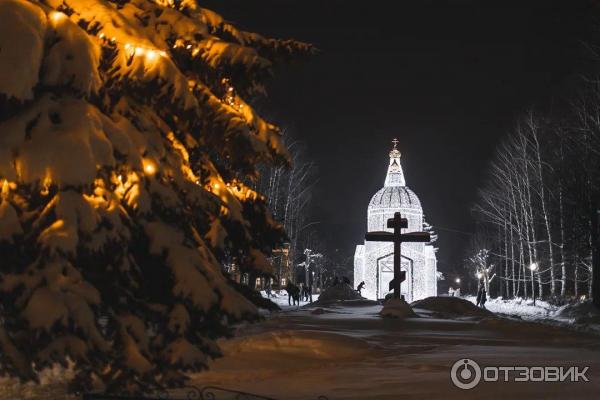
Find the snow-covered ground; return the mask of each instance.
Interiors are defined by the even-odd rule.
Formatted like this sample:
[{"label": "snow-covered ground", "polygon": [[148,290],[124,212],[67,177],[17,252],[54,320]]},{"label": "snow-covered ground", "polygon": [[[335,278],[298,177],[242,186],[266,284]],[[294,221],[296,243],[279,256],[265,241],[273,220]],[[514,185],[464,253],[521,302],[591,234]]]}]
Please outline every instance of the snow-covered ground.
[{"label": "snow-covered ground", "polygon": [[[469,398],[594,398],[600,390],[600,337],[523,320],[492,317],[479,317],[440,319],[423,312],[419,318],[397,319],[380,318],[381,305],[350,301],[345,303],[326,306],[312,305],[274,314],[265,323],[241,326],[235,339],[221,342],[226,356],[213,362],[208,372],[193,376],[197,386],[213,385],[255,393],[281,399],[315,399],[325,395],[328,399]],[[473,359],[482,366],[590,366],[587,375],[589,382],[544,383],[540,382],[496,383],[484,382],[469,391],[453,387],[450,378],[451,365],[463,358]]]},{"label": "snow-covered ground", "polygon": [[[559,307],[553,305],[545,301],[540,300],[536,300],[535,307],[532,299],[528,299],[518,298],[505,300],[501,298],[488,298],[485,307],[489,310],[495,313],[521,317],[527,319],[533,319],[550,318],[555,315]],[[463,298],[476,304],[476,296],[464,296]]]},{"label": "snow-covered ground", "polygon": [[26,383],[22,383],[17,379],[12,379],[0,377],[0,399],[5,400],[13,399],[18,400],[22,399],[41,400],[61,400],[65,399],[72,400],[80,400],[75,396],[65,396],[65,379],[71,379],[73,375],[71,368],[66,369],[56,364],[54,367],[46,369],[42,374],[40,378],[40,385],[32,382]]},{"label": "snow-covered ground", "polygon": [[[260,323],[240,325],[233,339],[219,341],[225,356],[211,362],[209,371],[193,375],[191,383],[198,387],[214,386],[258,394],[276,399],[335,399],[396,399],[400,398],[489,399],[521,398],[526,399],[593,399],[600,391],[600,336],[536,322],[537,317],[559,313],[550,306],[536,301],[536,306],[492,300],[487,304],[491,311],[522,315],[522,318],[504,318],[481,312],[467,304],[453,304],[445,299],[421,303],[422,308],[415,308],[419,317],[402,319],[382,318],[379,314],[382,306],[374,302],[357,300],[324,305],[303,303],[300,307],[288,305],[286,296],[282,293],[273,298],[284,310],[270,314]],[[472,390],[461,390],[453,385],[450,378],[451,367],[457,361],[465,358],[471,359],[483,366],[589,366],[586,376],[590,382],[508,382],[482,382]],[[0,398],[59,399],[62,388],[56,383],[42,387],[29,387],[6,381],[0,388]],[[175,390],[169,398],[186,398],[187,390]],[[216,398],[231,398],[220,392]],[[465,315],[456,315],[457,310]]]},{"label": "snow-covered ground", "polygon": [[[290,310],[298,309],[298,306],[290,305],[288,303],[288,296],[286,290],[281,290],[279,291],[272,291],[271,295],[270,300],[277,304],[283,311]],[[319,298],[319,294],[313,294],[312,299],[315,303]],[[300,307],[310,303],[309,301],[305,301],[301,298]],[[266,298],[267,296],[265,291],[261,291],[262,296]]]},{"label": "snow-covered ground", "polygon": [[[552,325],[557,325],[581,331],[586,331],[592,333],[600,333],[600,312],[594,311],[589,302],[561,306],[557,306],[541,300],[536,300],[535,306],[532,299],[517,298],[513,299],[489,298],[485,304],[486,309],[494,313]],[[475,304],[476,300],[475,296],[465,296],[463,298]]]}]

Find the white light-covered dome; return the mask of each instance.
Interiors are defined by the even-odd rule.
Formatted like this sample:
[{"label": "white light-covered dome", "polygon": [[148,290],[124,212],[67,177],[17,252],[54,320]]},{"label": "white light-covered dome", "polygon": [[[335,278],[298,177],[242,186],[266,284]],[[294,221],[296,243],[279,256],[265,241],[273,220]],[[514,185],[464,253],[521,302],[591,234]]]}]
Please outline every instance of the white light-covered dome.
[{"label": "white light-covered dome", "polygon": [[367,223],[369,231],[392,230],[387,227],[387,220],[393,217],[395,212],[400,212],[408,221],[408,231],[418,231],[422,230],[422,218],[423,213],[421,203],[418,197],[411,189],[407,187],[401,163],[401,154],[396,146],[397,142],[395,139],[394,147],[389,154],[389,164],[385,181],[384,186],[372,197],[367,209],[368,219]]},{"label": "white light-covered dome", "polygon": [[416,194],[412,190],[405,186],[386,186],[379,190],[372,198],[367,209],[370,211],[380,209],[386,209],[390,208],[397,209],[413,209],[421,211],[422,210],[420,201]]},{"label": "white light-covered dome", "polygon": [[[402,233],[423,231],[424,227],[422,204],[416,194],[407,186],[401,163],[401,154],[397,147],[398,140],[393,139],[393,148],[389,153],[389,163],[385,180],[384,186],[373,195],[369,203],[367,211],[367,232],[393,232],[393,228],[388,227],[388,221],[398,212],[407,221],[407,226],[402,229]],[[390,283],[394,277],[395,249],[392,242],[365,241],[356,247],[354,262],[354,285],[364,282],[362,294],[366,298],[375,300],[385,298],[390,292]],[[404,273],[405,279],[401,286],[400,291],[408,302],[437,295],[437,262],[434,248],[426,243],[416,243],[402,243],[401,248],[400,268]]]}]

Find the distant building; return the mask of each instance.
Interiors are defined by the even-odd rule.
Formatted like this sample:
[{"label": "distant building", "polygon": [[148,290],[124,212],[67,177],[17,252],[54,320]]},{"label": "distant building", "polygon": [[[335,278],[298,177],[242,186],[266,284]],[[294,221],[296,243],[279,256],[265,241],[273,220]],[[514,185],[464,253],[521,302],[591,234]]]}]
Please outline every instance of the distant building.
[{"label": "distant building", "polygon": [[274,250],[270,259],[273,266],[275,279],[273,281],[272,285],[274,289],[277,289],[285,287],[289,281],[293,280],[293,274],[292,261],[290,258],[290,244],[287,243],[281,248]]},{"label": "distant building", "polygon": [[[387,220],[393,217],[395,212],[400,212],[402,216],[408,220],[408,228],[402,232],[422,231],[424,229],[423,212],[420,201],[414,192],[407,187],[400,161],[401,155],[395,139],[394,146],[389,155],[390,160],[384,187],[373,196],[369,204],[367,221],[368,231],[394,231],[387,227]],[[363,296],[370,299],[382,299],[390,292],[389,283],[393,278],[393,242],[367,242],[357,245],[354,260],[354,282],[355,286],[364,281],[365,285],[362,291]],[[401,293],[405,298],[409,302],[437,294],[436,254],[433,246],[425,243],[404,243],[401,249],[401,269],[406,271],[406,279],[401,286]]]}]

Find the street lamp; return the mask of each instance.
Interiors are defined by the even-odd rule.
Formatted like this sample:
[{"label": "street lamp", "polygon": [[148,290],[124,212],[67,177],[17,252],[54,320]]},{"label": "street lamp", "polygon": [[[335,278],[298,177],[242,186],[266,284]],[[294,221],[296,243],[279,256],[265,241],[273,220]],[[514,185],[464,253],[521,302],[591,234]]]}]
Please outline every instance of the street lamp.
[{"label": "street lamp", "polygon": [[455,281],[457,284],[460,284],[461,280],[460,278],[456,278]]},{"label": "street lamp", "polygon": [[534,262],[535,263],[532,263],[529,267],[530,270],[533,271],[537,270],[538,266],[538,264]]},{"label": "street lamp", "polygon": [[535,262],[534,262],[529,265],[529,268],[531,272],[532,289],[533,299],[533,304],[535,307],[536,303],[535,283],[534,281],[534,270],[535,272],[538,268],[538,264]]},{"label": "street lamp", "polygon": [[483,275],[481,272],[477,272],[476,275],[479,280],[482,280],[480,279],[484,276]]}]

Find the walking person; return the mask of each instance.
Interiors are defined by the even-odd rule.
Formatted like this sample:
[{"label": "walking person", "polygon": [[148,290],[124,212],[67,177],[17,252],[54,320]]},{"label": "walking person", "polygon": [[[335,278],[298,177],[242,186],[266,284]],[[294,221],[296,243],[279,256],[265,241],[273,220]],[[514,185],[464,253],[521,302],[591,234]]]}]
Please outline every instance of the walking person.
[{"label": "walking person", "polygon": [[303,297],[303,301],[308,301],[309,297],[309,291],[310,293],[309,286],[307,285],[303,285],[302,291]]},{"label": "walking person", "polygon": [[272,297],[271,283],[270,278],[266,283],[265,287],[265,291],[269,299],[270,298]]},{"label": "walking person", "polygon": [[487,294],[484,286],[482,289],[482,293],[480,301],[480,304],[481,308],[486,309],[485,304],[487,300]]},{"label": "walking person", "polygon": [[361,294],[361,292],[365,285],[365,283],[363,280],[357,287],[356,291],[357,291],[360,296]]},{"label": "walking person", "polygon": [[485,288],[483,284],[480,284],[479,287],[476,300],[476,305],[480,307],[485,309],[485,303],[487,300],[487,294]]},{"label": "walking person", "polygon": [[298,286],[296,286],[290,282],[288,282],[285,288],[288,294],[288,305],[292,306],[292,301],[294,305],[298,305],[299,307],[300,299],[300,290]]},{"label": "walking person", "polygon": [[304,301],[305,293],[305,289],[304,284],[305,283],[301,282],[299,284],[299,299],[302,301]]}]

